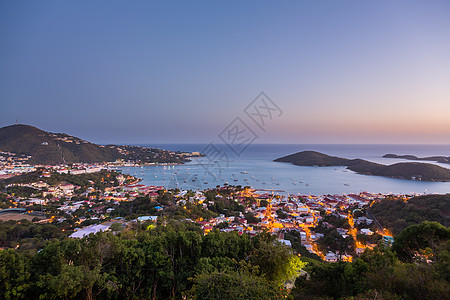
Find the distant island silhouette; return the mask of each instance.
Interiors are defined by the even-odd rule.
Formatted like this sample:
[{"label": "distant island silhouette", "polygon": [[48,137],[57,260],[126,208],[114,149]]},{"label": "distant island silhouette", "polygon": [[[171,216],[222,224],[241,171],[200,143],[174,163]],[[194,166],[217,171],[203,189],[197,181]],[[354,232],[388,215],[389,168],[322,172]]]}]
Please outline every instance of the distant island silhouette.
[{"label": "distant island silhouette", "polygon": [[275,159],[276,162],[285,162],[300,166],[316,166],[320,167],[333,166],[345,166],[350,170],[359,174],[379,176],[411,180],[433,181],[450,182],[450,170],[433,164],[412,162],[398,163],[390,165],[385,165],[368,161],[361,159],[347,159],[328,155],[314,151],[303,151]]},{"label": "distant island silhouette", "polygon": [[440,163],[450,164],[450,157],[442,156],[436,156],[419,158],[419,157],[412,155],[402,155],[390,154],[386,154],[382,157],[385,158],[389,158],[404,159],[408,160],[427,161],[432,161]]}]

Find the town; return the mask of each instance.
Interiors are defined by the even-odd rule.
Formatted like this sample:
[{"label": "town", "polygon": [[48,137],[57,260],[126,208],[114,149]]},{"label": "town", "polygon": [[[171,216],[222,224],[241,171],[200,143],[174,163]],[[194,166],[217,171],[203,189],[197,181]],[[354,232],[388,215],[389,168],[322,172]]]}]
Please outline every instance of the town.
[{"label": "town", "polygon": [[[253,236],[263,232],[267,232],[277,237],[280,242],[294,249],[299,255],[311,257],[329,262],[344,261],[351,261],[367,248],[372,249],[378,246],[390,246],[394,239],[388,229],[382,227],[370,213],[370,206],[387,197],[393,197],[407,201],[409,196],[373,194],[366,192],[344,195],[300,195],[280,194],[274,190],[256,190],[249,187],[225,185],[210,189],[196,190],[167,189],[162,186],[149,186],[141,184],[139,178],[116,171],[113,166],[105,164],[78,164],[47,166],[30,166],[23,164],[23,158],[2,152],[4,176],[0,182],[1,192],[0,220],[7,221],[14,220],[19,222],[24,219],[37,223],[54,223],[61,231],[62,235],[71,238],[81,238],[102,231],[125,231],[139,223],[148,223],[153,226],[164,223],[168,218],[193,223],[200,227],[205,235],[212,231],[244,233]],[[19,240],[17,244],[5,244],[0,246],[17,248],[21,246]]]}]

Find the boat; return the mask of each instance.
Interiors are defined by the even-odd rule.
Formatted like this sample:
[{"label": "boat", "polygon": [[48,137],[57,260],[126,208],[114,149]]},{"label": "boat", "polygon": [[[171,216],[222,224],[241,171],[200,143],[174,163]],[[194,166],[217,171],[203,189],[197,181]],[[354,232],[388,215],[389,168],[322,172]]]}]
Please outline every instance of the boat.
[{"label": "boat", "polygon": [[246,171],[242,171],[239,173],[244,174],[248,174],[248,172]]}]

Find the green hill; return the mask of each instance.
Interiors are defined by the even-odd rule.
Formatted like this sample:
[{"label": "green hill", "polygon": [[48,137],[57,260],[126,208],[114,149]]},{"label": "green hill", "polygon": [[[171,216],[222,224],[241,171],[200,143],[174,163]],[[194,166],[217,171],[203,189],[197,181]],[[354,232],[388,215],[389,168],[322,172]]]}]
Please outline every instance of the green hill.
[{"label": "green hill", "polygon": [[411,179],[427,181],[450,181],[450,169],[444,168],[433,164],[412,162],[398,163],[390,165],[386,165],[375,163],[360,159],[348,159],[336,157],[313,151],[303,151],[283,157],[275,159],[276,162],[286,162],[301,166],[345,166],[349,169],[360,174],[380,176],[412,180]]},{"label": "green hill", "polygon": [[405,202],[405,201],[398,199],[385,199],[378,203],[375,203],[370,209],[370,211],[384,227],[388,228],[393,231],[394,234],[397,234],[408,226],[419,224],[425,221],[435,221],[447,227],[450,227],[450,194],[444,195],[426,195],[414,197]]},{"label": "green hill", "polygon": [[314,151],[303,151],[276,159],[273,161],[280,162],[287,162],[291,163],[295,165],[304,166],[347,166],[349,160],[337,157],[331,156],[321,153]]},{"label": "green hill", "polygon": [[44,131],[32,126],[18,124],[0,128],[0,149],[18,154],[30,155],[32,157],[27,161],[32,164],[47,164],[70,163],[82,162],[91,163],[109,161],[113,161],[120,157],[120,153],[117,149],[113,149],[93,144],[75,137],[60,133],[52,133]]},{"label": "green hill", "polygon": [[161,162],[180,163],[187,160],[171,152],[163,150],[136,146],[99,145],[88,142],[79,138],[62,133],[52,133],[44,131],[32,126],[18,124],[0,128],[0,150],[14,153],[20,155],[27,155],[32,157],[27,161],[30,164],[43,164],[51,165],[63,163],[90,163],[109,162],[121,159],[144,163],[153,162]]}]

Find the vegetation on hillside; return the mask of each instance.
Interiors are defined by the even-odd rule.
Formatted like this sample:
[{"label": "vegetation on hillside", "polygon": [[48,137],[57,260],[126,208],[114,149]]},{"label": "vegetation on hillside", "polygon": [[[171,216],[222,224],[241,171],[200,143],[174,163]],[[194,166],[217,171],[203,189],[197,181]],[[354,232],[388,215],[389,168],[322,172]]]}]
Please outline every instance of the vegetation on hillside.
[{"label": "vegetation on hillside", "polygon": [[435,221],[447,227],[450,226],[450,194],[445,195],[425,195],[412,198],[406,201],[402,199],[393,199],[387,198],[378,203],[373,204],[369,211],[378,219],[382,226],[389,229],[395,234],[397,234],[409,226],[418,224],[425,221]]},{"label": "vegetation on hillside", "polygon": [[171,223],[164,226],[151,227],[136,224],[135,228],[124,231],[117,235],[102,233],[80,239],[67,239],[49,242],[38,252],[31,255],[27,252],[12,249],[0,251],[0,298],[5,299],[133,299],[180,299],[184,295],[190,298],[205,299],[273,299],[288,295],[282,284],[287,280],[293,278],[304,265],[298,256],[293,254],[289,248],[277,242],[273,236],[263,234],[252,238],[244,234],[213,232],[205,236],[198,227],[184,223]]},{"label": "vegetation on hillside", "polygon": [[[291,293],[295,299],[440,299],[449,299],[450,285],[449,253],[450,247],[449,237],[450,233],[449,229],[437,223],[425,223],[407,228],[396,238],[393,251],[384,248],[372,250],[366,250],[361,257],[350,263],[346,262],[326,263],[309,259],[305,271],[309,274],[309,278],[301,277],[296,282],[296,287]],[[417,233],[426,238],[417,244]],[[429,240],[433,242],[433,250],[429,250]]]},{"label": "vegetation on hillside", "polygon": [[183,157],[175,155],[168,151],[157,149],[137,146],[97,145],[69,135],[61,133],[52,133],[41,130],[32,126],[19,124],[0,128],[0,150],[14,153],[20,155],[24,155],[31,156],[27,163],[31,164],[54,165],[64,163],[90,163],[111,162],[120,159],[141,163],[151,163],[155,162],[174,163],[181,163],[187,160]]}]

